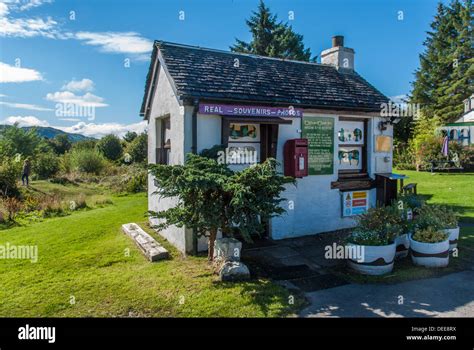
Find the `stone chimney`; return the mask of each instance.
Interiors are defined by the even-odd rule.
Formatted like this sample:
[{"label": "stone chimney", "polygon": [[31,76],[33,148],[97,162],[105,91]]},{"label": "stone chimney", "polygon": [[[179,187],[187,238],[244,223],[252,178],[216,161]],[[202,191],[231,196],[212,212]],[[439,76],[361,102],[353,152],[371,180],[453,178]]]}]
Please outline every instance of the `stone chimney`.
[{"label": "stone chimney", "polygon": [[344,36],[334,36],[332,39],[332,47],[321,52],[321,63],[335,66],[335,67],[344,71],[350,72],[354,71],[354,50],[351,48],[344,47]]}]

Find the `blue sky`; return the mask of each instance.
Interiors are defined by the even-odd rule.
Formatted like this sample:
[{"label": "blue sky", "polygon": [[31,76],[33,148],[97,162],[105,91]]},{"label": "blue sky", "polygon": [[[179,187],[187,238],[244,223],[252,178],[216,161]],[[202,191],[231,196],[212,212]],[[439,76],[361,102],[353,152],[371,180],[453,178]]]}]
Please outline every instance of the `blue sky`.
[{"label": "blue sky", "polygon": [[[144,126],[138,114],[142,98],[152,41],[157,39],[227,50],[236,37],[247,41],[251,38],[244,21],[258,5],[258,0],[82,0],[32,0],[0,0],[0,124],[18,121],[23,125],[48,125],[93,136],[99,136],[109,132],[121,134],[128,130],[142,130]],[[355,49],[355,66],[357,71],[387,96],[403,95],[409,93],[414,70],[418,67],[418,56],[423,50],[422,44],[436,10],[437,2],[433,0],[342,0],[337,1],[317,0],[267,0],[266,4],[283,20],[287,21],[289,11],[293,11],[295,18],[289,22],[298,33],[304,35],[304,42],[314,55],[331,46],[331,36],[345,35],[345,45]],[[77,115],[58,116],[57,103],[66,103],[70,106],[94,106],[95,114],[81,113]],[[185,20],[179,20],[180,11],[184,11]]]}]

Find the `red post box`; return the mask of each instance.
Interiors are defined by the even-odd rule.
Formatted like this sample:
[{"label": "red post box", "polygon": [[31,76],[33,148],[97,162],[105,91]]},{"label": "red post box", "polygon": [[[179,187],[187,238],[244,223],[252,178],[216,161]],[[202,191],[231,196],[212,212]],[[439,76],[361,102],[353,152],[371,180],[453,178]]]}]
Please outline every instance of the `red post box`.
[{"label": "red post box", "polygon": [[293,139],[287,140],[284,146],[284,175],[293,177],[300,178],[308,176],[308,140],[303,138],[299,139]]}]

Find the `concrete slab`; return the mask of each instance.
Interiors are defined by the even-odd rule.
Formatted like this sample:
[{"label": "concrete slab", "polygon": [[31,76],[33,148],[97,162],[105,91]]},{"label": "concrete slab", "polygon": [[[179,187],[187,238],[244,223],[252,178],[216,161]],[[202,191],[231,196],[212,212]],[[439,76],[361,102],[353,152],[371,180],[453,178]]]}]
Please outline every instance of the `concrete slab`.
[{"label": "concrete slab", "polygon": [[169,254],[167,250],[163,247],[152,237],[147,233],[138,225],[134,223],[131,223],[122,225],[122,231],[126,234],[131,238],[132,238],[141,251],[149,261],[156,261],[169,258]]},{"label": "concrete slab", "polygon": [[[369,284],[351,284],[309,293],[305,293],[311,305],[303,310],[299,315],[306,317],[474,317],[474,271],[465,271],[443,276],[438,278],[410,281],[398,284],[381,285]],[[403,299],[403,304],[398,302]]]}]

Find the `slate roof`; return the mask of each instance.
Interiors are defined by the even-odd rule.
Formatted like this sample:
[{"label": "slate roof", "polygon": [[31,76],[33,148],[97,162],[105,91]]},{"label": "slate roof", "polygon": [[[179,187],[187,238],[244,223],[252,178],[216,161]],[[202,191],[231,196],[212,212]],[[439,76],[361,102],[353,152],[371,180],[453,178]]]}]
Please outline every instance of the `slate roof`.
[{"label": "slate roof", "polygon": [[[320,64],[278,59],[254,55],[242,54],[184,45],[156,40],[145,90],[145,95],[140,115],[144,115],[147,92],[149,88],[155,57],[158,57],[165,69],[179,98],[184,99],[193,99],[255,103],[277,105],[290,105],[311,108],[342,109],[366,111],[380,111],[380,104],[389,101],[386,97],[354,71],[339,70],[332,66]],[[233,66],[238,61],[238,67]]]}]

